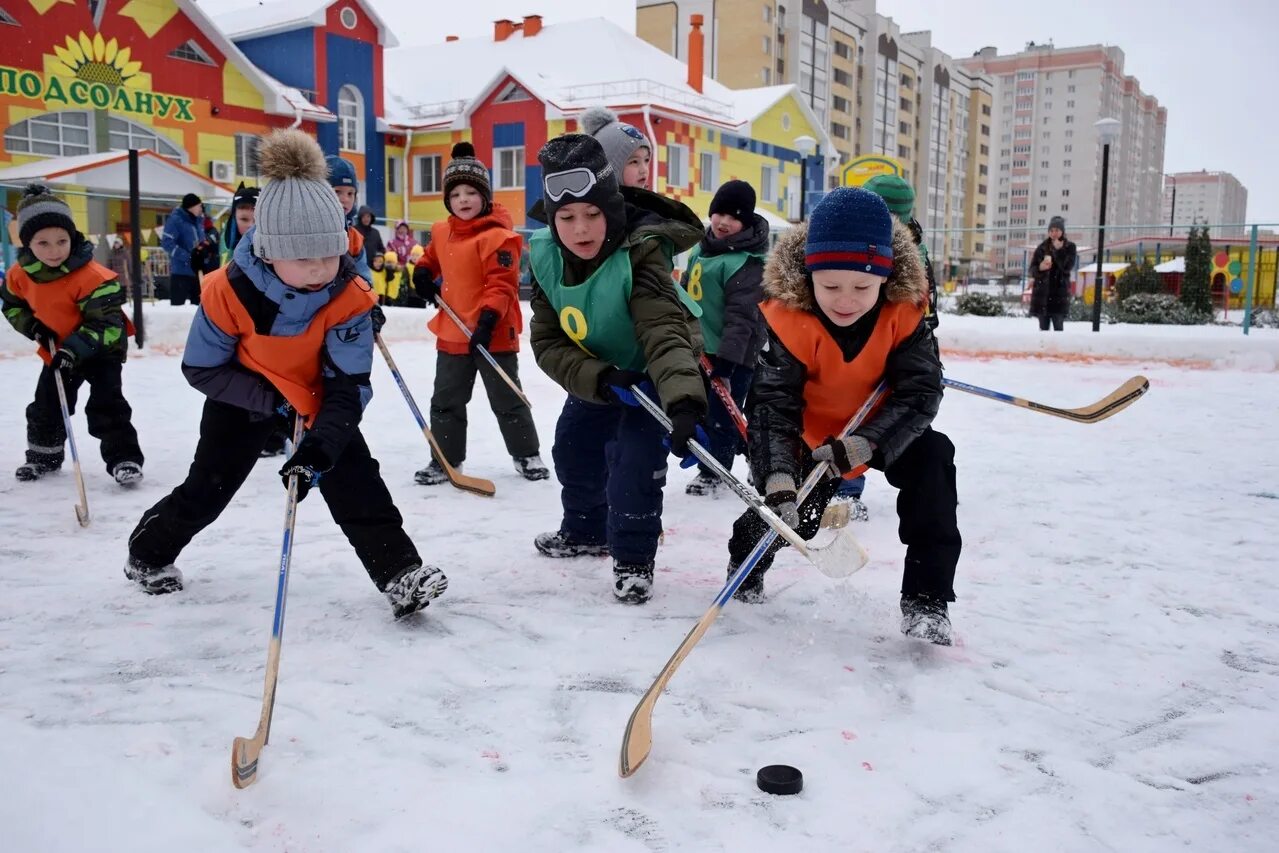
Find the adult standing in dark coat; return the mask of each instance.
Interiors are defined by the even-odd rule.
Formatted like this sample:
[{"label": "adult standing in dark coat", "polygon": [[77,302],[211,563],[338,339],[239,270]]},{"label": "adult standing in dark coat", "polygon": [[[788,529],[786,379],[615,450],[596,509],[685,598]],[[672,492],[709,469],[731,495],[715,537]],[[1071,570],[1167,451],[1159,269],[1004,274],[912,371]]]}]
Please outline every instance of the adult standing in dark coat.
[{"label": "adult standing in dark coat", "polygon": [[1040,330],[1048,330],[1050,320],[1055,331],[1062,331],[1065,318],[1069,311],[1071,275],[1076,263],[1076,245],[1064,236],[1064,217],[1054,216],[1050,221],[1047,239],[1036,248],[1031,260],[1034,277],[1031,302],[1031,315],[1039,318]]}]

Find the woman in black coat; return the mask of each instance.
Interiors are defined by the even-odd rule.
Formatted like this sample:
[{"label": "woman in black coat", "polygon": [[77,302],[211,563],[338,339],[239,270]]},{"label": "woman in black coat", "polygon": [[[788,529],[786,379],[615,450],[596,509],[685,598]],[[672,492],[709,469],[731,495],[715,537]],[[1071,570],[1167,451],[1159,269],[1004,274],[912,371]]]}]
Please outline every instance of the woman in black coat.
[{"label": "woman in black coat", "polygon": [[1050,320],[1055,331],[1062,331],[1064,321],[1069,311],[1071,275],[1076,262],[1076,247],[1074,243],[1066,239],[1064,233],[1064,218],[1055,215],[1050,221],[1048,238],[1036,248],[1031,260],[1034,277],[1031,301],[1031,316],[1038,317],[1041,330],[1048,330]]}]

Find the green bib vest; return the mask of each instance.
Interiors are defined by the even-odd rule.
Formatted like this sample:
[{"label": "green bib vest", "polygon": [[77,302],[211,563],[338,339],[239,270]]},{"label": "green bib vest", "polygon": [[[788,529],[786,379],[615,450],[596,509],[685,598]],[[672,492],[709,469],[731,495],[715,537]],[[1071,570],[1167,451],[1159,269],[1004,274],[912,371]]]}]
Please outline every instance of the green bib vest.
[{"label": "green bib vest", "polygon": [[[644,371],[647,366],[646,357],[636,335],[629,307],[632,288],[632,271],[629,252],[623,249],[615,250],[586,281],[578,285],[566,286],[563,282],[564,266],[560,248],[553,239],[549,229],[537,230],[529,239],[529,259],[536,281],[557,313],[562,331],[587,353],[622,369]],[[701,309],[676,285],[682,301],[696,317],[701,315]]]},{"label": "green bib vest", "polygon": [[752,258],[761,258],[765,256],[746,252],[732,252],[702,258],[700,245],[690,254],[685,281],[685,286],[689,296],[699,304],[702,310],[701,321],[705,352],[710,355],[717,353],[723,332],[725,298],[724,285]]}]

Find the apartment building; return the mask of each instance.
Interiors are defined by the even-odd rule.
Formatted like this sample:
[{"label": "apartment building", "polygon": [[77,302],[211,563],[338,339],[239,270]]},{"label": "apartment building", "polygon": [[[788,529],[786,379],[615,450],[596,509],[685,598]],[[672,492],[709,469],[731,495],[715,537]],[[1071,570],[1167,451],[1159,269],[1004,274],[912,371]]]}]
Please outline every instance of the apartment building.
[{"label": "apartment building", "polygon": [[991,47],[956,63],[967,71],[988,76],[993,82],[992,98],[995,135],[992,145],[990,203],[995,208],[989,222],[993,264],[1006,272],[1021,270],[1025,256],[1041,240],[1051,216],[1061,215],[1067,220],[1067,231],[1078,244],[1095,244],[1097,233],[1072,231],[1071,225],[1094,225],[1098,220],[1101,189],[1102,144],[1095,123],[1102,118],[1117,118],[1121,123],[1118,139],[1111,146],[1107,225],[1117,227],[1110,239],[1123,239],[1123,226],[1146,225],[1159,221],[1167,115],[1154,96],[1143,93],[1136,78],[1124,74],[1124,53],[1119,47],[1098,45],[1065,48],[1030,43],[1022,53],[1001,56]]},{"label": "apartment building", "polygon": [[[1246,220],[1248,191],[1235,176],[1228,172],[1203,170],[1198,172],[1173,173],[1164,176],[1162,214],[1160,221],[1178,225],[1201,223],[1228,226],[1241,226]],[[1247,230],[1241,227],[1213,228],[1211,235],[1224,237],[1243,236]]]}]

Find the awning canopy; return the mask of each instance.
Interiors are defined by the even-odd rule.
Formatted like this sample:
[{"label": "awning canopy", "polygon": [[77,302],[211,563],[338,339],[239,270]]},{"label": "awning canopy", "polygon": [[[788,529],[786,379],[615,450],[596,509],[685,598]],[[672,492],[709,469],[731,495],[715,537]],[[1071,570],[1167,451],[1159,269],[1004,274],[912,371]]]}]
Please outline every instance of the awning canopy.
[{"label": "awning canopy", "polygon": [[1154,266],[1154,270],[1158,273],[1185,273],[1185,257],[1177,257]]},{"label": "awning canopy", "polygon": [[[0,169],[0,185],[20,187],[33,181],[40,181],[56,186],[72,186],[84,188],[90,194],[122,198],[129,196],[129,159],[127,151],[111,151],[94,154],[49,158]],[[187,193],[194,193],[207,202],[229,204],[233,195],[232,189],[150,150],[140,150],[139,155],[139,194],[146,199],[179,199]]]},{"label": "awning canopy", "polygon": [[[1116,274],[1128,268],[1130,264],[1126,262],[1107,262],[1102,264],[1102,274]],[[1083,265],[1080,269],[1080,276],[1096,275],[1096,263]]]}]

